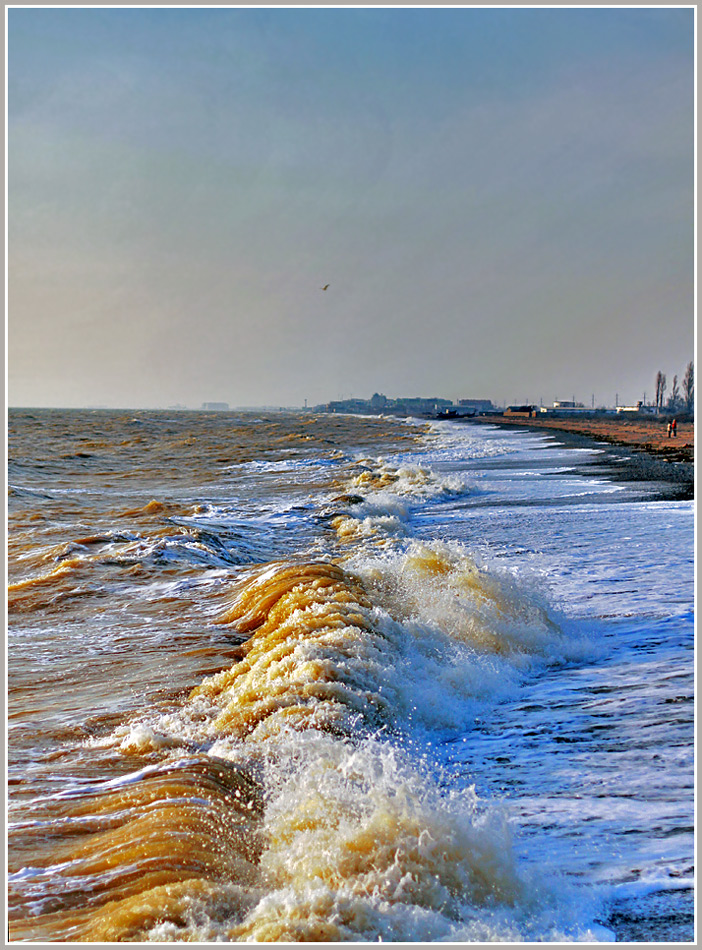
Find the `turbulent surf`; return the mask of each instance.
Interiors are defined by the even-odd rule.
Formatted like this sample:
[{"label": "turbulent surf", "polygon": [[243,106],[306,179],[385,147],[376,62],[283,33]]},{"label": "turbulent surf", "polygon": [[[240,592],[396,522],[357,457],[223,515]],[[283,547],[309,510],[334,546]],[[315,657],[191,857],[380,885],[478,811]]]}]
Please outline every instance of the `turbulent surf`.
[{"label": "turbulent surf", "polygon": [[[599,451],[564,449],[550,439],[491,426],[301,413],[222,413],[11,410],[9,426],[8,730],[10,939],[18,941],[242,941],[247,942],[688,940],[692,932],[692,502],[654,500],[645,489],[573,469]],[[674,600],[664,579],[668,571],[677,578]]]}]

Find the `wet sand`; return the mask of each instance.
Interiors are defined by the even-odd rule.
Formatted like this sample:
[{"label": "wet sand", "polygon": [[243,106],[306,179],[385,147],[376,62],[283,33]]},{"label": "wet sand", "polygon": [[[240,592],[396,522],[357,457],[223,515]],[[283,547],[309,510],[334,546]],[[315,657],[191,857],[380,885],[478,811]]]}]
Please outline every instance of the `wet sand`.
[{"label": "wet sand", "polygon": [[583,471],[600,473],[618,481],[656,483],[655,497],[681,499],[694,498],[694,423],[678,423],[676,437],[668,437],[666,424],[655,420],[613,419],[532,418],[499,416],[495,417],[476,417],[465,421],[474,424],[492,424],[500,426],[524,428],[550,435],[564,446],[586,447],[595,445],[604,451],[598,458],[579,467]]}]

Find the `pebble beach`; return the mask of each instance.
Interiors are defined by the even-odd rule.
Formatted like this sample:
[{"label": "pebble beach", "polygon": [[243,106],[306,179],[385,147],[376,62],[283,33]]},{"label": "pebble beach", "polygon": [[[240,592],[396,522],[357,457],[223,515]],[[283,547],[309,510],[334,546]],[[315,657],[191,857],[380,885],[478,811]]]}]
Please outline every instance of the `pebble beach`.
[{"label": "pebble beach", "polygon": [[550,435],[563,445],[584,447],[596,444],[603,450],[601,456],[588,463],[589,468],[596,467],[617,481],[632,481],[659,482],[659,496],[669,498],[694,498],[694,422],[678,422],[676,436],[667,436],[667,419],[590,418],[557,417],[543,418],[528,418],[517,416],[495,417],[475,417],[469,422],[495,424],[501,427],[524,428]]}]

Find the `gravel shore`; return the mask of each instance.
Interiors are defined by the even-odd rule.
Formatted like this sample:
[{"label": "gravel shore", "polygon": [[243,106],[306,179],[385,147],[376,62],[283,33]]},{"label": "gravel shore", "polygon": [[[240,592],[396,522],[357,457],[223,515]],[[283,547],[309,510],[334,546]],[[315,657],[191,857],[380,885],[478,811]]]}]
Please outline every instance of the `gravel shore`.
[{"label": "gravel shore", "polygon": [[602,451],[595,459],[577,466],[583,473],[600,474],[617,481],[632,483],[646,482],[646,496],[661,499],[688,499],[694,497],[694,423],[678,423],[676,437],[668,437],[666,426],[663,422],[644,420],[545,418],[497,417],[476,417],[460,421],[472,424],[488,424],[539,431],[565,446],[584,447],[596,447]]}]

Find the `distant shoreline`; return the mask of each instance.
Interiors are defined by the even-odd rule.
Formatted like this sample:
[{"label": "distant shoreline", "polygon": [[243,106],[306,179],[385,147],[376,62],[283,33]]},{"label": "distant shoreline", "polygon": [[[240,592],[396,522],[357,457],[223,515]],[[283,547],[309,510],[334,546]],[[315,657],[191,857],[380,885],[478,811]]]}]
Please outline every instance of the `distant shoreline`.
[{"label": "distant shoreline", "polygon": [[678,423],[677,437],[668,438],[666,424],[650,420],[589,420],[567,418],[533,419],[518,417],[491,416],[462,419],[459,423],[495,425],[506,428],[521,428],[551,436],[566,447],[597,447],[604,450],[603,455],[577,467],[584,472],[599,472],[616,481],[636,482],[641,481],[660,483],[659,498],[684,500],[694,498],[694,423]]}]

